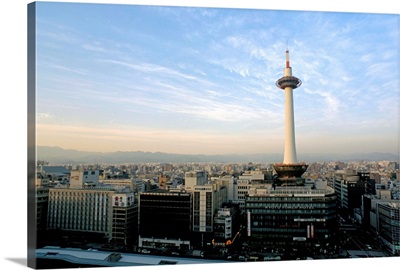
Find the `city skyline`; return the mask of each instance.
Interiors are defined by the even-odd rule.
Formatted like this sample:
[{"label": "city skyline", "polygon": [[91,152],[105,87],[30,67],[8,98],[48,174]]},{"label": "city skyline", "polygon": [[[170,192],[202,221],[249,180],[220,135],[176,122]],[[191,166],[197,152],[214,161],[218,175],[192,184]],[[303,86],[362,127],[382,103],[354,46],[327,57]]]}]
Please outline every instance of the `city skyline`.
[{"label": "city skyline", "polygon": [[281,77],[285,62],[285,49],[290,49],[293,72],[303,81],[302,87],[294,92],[294,107],[297,151],[300,161],[302,154],[326,152],[339,153],[398,152],[398,92],[397,63],[398,15],[378,14],[241,9],[201,8],[62,3],[41,2],[37,9],[37,106],[37,145],[57,146],[67,149],[104,152],[115,151],[142,151],[187,154],[227,154],[284,153],[284,92],[275,86],[275,81]]}]

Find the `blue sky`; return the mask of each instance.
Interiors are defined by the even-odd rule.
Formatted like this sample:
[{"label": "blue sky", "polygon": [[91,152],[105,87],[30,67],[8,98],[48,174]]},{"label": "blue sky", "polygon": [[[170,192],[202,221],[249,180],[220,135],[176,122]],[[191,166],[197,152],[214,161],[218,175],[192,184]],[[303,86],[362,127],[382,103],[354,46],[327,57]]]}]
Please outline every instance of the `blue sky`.
[{"label": "blue sky", "polygon": [[275,86],[275,81],[282,77],[285,64],[285,49],[289,48],[293,74],[303,81],[302,86],[294,91],[297,154],[301,160],[301,153],[355,153],[384,152],[398,153],[399,126],[398,15],[354,13],[259,10],[254,9],[165,7],[155,6],[38,2],[37,11],[37,144],[89,151],[141,151],[200,154],[261,153],[284,153],[284,92]]}]

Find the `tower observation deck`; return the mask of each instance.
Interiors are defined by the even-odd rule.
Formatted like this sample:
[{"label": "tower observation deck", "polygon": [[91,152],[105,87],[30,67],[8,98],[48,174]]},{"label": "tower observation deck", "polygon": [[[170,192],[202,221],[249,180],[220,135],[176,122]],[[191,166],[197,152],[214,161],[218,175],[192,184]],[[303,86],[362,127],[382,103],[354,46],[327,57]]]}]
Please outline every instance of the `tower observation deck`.
[{"label": "tower observation deck", "polygon": [[296,146],[295,141],[294,109],[293,102],[293,90],[301,86],[302,82],[300,79],[292,75],[292,69],[290,65],[289,55],[289,51],[286,49],[286,66],[284,69],[284,76],[276,81],[276,86],[285,91],[285,147],[283,163],[274,164],[274,168],[278,175],[278,179],[284,180],[285,183],[289,185],[296,185],[305,180],[300,177],[307,169],[308,165],[297,162]]}]

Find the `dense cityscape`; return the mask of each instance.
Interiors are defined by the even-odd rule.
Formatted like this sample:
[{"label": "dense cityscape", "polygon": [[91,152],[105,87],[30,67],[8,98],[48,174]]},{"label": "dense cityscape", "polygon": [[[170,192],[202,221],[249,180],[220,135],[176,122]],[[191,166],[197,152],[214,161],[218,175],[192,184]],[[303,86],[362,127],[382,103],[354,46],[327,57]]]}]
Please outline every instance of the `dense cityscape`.
[{"label": "dense cityscape", "polygon": [[[162,163],[101,165],[52,165],[40,160],[36,179],[37,197],[38,259],[48,257],[48,251],[43,247],[78,248],[84,250],[112,251],[112,254],[136,253],[177,257],[196,257],[205,259],[243,261],[254,261],[341,258],[356,258],[398,256],[400,251],[399,202],[400,175],[397,162],[382,161],[378,162],[361,161],[357,162],[311,162],[304,176],[304,187],[309,187],[314,194],[323,189],[325,196],[313,198],[313,194],[303,195],[304,201],[289,202],[287,197],[278,197],[272,191],[277,179],[272,164],[237,164],[191,163],[174,164]],[[269,215],[274,222],[266,222]],[[278,198],[284,201],[273,201]]]}]

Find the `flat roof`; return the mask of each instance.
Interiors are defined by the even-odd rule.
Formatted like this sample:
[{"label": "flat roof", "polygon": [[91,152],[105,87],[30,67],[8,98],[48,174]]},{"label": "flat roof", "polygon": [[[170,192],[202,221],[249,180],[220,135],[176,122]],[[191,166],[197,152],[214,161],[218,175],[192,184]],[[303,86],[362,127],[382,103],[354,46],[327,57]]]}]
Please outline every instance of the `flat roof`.
[{"label": "flat roof", "polygon": [[[86,250],[75,248],[45,247],[36,250],[36,258],[41,259],[51,259],[64,260],[72,263],[81,264],[85,264],[103,266],[144,266],[149,265],[172,264],[195,264],[226,263],[230,263],[229,261],[217,260],[213,260],[190,258],[177,257],[159,256],[143,254],[122,253],[113,251]],[[122,257],[116,262],[111,262],[106,259],[111,255],[117,253]]]}]

